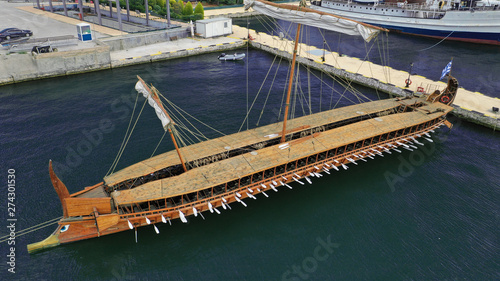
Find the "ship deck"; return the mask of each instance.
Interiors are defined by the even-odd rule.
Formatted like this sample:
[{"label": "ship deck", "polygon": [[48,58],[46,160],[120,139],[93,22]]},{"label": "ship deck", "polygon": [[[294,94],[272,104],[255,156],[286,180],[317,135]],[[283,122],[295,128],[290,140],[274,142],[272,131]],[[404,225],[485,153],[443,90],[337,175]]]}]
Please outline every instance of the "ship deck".
[{"label": "ship deck", "polygon": [[[186,162],[226,152],[230,149],[234,149],[239,148],[269,140],[269,135],[281,135],[282,122],[276,123],[245,131],[225,136],[180,148],[182,154]],[[412,104],[419,99],[416,98],[400,101],[393,99],[389,99],[370,102],[343,107],[293,119],[288,121],[288,132],[309,127],[314,127],[348,119],[353,117],[382,111],[399,106],[403,103]],[[114,173],[104,178],[104,181],[107,186],[112,186],[123,181],[147,175],[166,167],[166,163],[170,166],[180,164],[180,161],[176,152],[172,150],[132,165]]]},{"label": "ship deck", "polygon": [[[258,153],[247,153],[190,170],[178,176],[152,181],[132,189],[113,192],[112,196],[118,205],[127,204],[170,197],[188,193],[236,180],[250,174],[261,171],[326,150],[351,143],[378,135],[419,124],[435,118],[446,113],[435,111],[438,107],[447,112],[453,108],[442,104],[435,103],[421,107],[423,110],[385,116],[374,119],[370,119],[322,132],[313,137],[291,141],[289,148],[280,149],[278,145],[267,147],[254,152]],[[325,120],[333,121],[339,118],[338,109],[327,114],[314,114],[300,120],[295,126],[305,125],[312,121]],[[257,139],[261,139],[263,134],[267,134],[273,131],[275,124],[263,130],[251,130]],[[390,107],[397,101],[393,100],[382,102],[367,103],[379,106],[384,105]],[[350,107],[355,111],[344,112],[340,116],[345,116],[359,111],[362,107]],[[425,108],[434,113],[426,113]],[[233,138],[243,133],[230,136]],[[223,146],[229,145],[224,141]]]}]

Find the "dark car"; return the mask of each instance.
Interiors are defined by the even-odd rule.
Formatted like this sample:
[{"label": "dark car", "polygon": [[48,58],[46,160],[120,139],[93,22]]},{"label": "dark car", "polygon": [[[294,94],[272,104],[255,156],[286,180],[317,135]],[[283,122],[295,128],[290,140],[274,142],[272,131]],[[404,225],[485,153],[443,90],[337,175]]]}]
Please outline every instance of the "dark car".
[{"label": "dark car", "polygon": [[32,31],[30,30],[24,30],[16,28],[8,28],[0,31],[0,41],[10,40],[11,39],[23,37],[28,37],[33,35]]}]

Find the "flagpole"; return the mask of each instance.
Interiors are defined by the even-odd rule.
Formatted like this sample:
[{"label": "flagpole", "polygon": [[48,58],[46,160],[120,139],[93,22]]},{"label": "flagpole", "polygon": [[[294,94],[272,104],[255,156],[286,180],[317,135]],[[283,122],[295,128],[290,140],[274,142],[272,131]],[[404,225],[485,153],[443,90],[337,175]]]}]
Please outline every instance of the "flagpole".
[{"label": "flagpole", "polygon": [[452,65],[453,58],[452,56],[450,61],[451,63],[450,69],[448,73],[448,83],[450,81],[451,71],[453,64]]}]

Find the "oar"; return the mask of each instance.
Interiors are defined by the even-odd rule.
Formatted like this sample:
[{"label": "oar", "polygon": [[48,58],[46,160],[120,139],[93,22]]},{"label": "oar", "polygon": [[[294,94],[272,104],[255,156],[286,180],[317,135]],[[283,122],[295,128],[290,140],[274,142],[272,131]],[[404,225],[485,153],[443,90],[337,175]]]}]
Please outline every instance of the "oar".
[{"label": "oar", "polygon": [[294,177],[292,175],[292,179],[297,182],[301,184],[302,185],[303,185],[305,184]]},{"label": "oar", "polygon": [[229,204],[222,202],[223,206],[224,205],[231,210],[232,209]]},{"label": "oar", "polygon": [[347,160],[355,164],[356,165],[358,165],[354,160],[348,157],[346,157]]},{"label": "oar", "polygon": [[251,194],[250,195],[247,191],[246,194],[246,195],[251,198],[255,200],[256,200],[256,197]]},{"label": "oar", "polygon": [[235,197],[236,201],[240,202],[243,206],[247,207],[246,203],[241,200],[236,196]]},{"label": "oar", "polygon": [[279,181],[282,186],[285,186],[289,188],[289,189],[293,189],[292,188],[291,186],[287,184],[282,182],[283,181]]},{"label": "oar", "polygon": [[306,175],[305,178],[308,182],[310,184],[312,184],[312,182]]},{"label": "oar", "polygon": [[180,218],[183,223],[187,223],[187,219],[185,217],[184,213],[180,210],[179,209],[179,214]]}]

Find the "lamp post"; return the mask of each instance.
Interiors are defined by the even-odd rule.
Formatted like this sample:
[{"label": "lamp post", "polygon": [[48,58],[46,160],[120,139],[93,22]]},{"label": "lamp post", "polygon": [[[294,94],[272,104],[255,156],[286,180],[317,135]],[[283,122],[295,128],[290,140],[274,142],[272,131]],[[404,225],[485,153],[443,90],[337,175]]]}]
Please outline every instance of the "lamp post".
[{"label": "lamp post", "polygon": [[166,14],[167,20],[167,28],[170,28],[171,23],[170,12],[170,4],[169,0],[166,0],[166,8],[167,16]]},{"label": "lamp post", "polygon": [[408,77],[405,82],[406,82],[406,86],[404,87],[408,88],[411,83],[411,82],[410,78],[413,66],[413,63],[411,63],[410,66],[409,74]]}]

